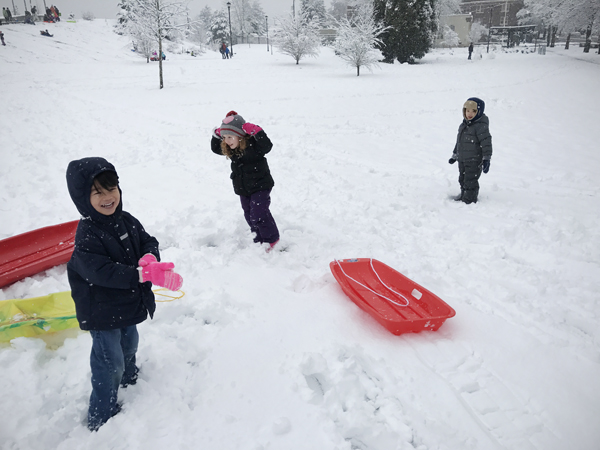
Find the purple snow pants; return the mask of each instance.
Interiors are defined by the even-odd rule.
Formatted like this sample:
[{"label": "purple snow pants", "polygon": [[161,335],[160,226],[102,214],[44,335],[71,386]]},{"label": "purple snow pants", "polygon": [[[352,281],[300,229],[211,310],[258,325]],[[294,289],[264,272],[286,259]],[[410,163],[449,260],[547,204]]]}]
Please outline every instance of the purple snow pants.
[{"label": "purple snow pants", "polygon": [[269,209],[270,203],[270,195],[271,189],[256,192],[248,196],[239,195],[245,218],[250,227],[252,232],[256,234],[254,241],[261,243],[275,243],[279,238],[279,232],[274,219],[271,214]]}]

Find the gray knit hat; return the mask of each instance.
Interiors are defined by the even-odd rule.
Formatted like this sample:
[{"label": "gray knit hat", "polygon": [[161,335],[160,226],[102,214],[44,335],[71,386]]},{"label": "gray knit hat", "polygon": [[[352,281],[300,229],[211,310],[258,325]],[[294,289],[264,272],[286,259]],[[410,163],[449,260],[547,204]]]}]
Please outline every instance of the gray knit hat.
[{"label": "gray knit hat", "polygon": [[242,126],[246,123],[242,116],[237,114],[238,113],[234,111],[230,111],[223,120],[220,128],[220,132],[221,136],[230,135],[234,135],[240,137],[245,137],[246,133],[243,131]]}]

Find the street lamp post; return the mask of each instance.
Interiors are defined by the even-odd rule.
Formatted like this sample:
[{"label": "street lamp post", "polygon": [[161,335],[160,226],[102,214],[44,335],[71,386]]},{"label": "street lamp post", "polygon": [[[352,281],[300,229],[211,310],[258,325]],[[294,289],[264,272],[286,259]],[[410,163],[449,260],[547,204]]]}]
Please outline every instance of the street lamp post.
[{"label": "street lamp post", "polygon": [[269,16],[265,15],[266,26],[266,30],[267,48],[267,52],[269,52],[269,46],[268,29],[268,17]]},{"label": "street lamp post", "polygon": [[227,2],[228,11],[229,21],[230,39],[231,53],[231,57],[233,57],[233,41],[231,23],[231,17],[230,12],[231,2]]}]

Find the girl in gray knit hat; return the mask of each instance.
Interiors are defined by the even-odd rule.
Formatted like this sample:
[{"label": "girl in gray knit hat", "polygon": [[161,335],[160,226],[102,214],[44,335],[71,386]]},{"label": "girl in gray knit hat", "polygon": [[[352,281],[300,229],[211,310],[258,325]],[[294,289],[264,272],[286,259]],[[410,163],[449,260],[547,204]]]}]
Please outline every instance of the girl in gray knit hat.
[{"label": "girl in gray knit hat", "polygon": [[235,194],[240,196],[241,205],[244,212],[244,216],[252,232],[255,233],[254,242],[269,244],[267,251],[271,250],[279,240],[279,232],[274,219],[270,211],[270,193],[274,184],[265,155],[271,151],[272,144],[265,132],[261,127],[245,121],[241,115],[234,111],[230,111],[223,120],[220,127],[214,129],[211,141],[211,148],[214,153],[225,156],[231,160],[231,178]]}]

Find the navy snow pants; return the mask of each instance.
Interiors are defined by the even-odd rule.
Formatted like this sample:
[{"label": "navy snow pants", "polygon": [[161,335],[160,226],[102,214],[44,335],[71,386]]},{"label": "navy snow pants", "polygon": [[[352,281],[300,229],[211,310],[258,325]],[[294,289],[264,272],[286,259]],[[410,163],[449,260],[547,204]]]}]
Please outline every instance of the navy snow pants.
[{"label": "navy snow pants", "polygon": [[270,195],[271,189],[256,192],[248,196],[240,196],[240,199],[246,221],[250,227],[252,232],[256,234],[254,241],[261,243],[273,243],[279,240],[279,232],[274,219],[271,214],[270,209]]}]

